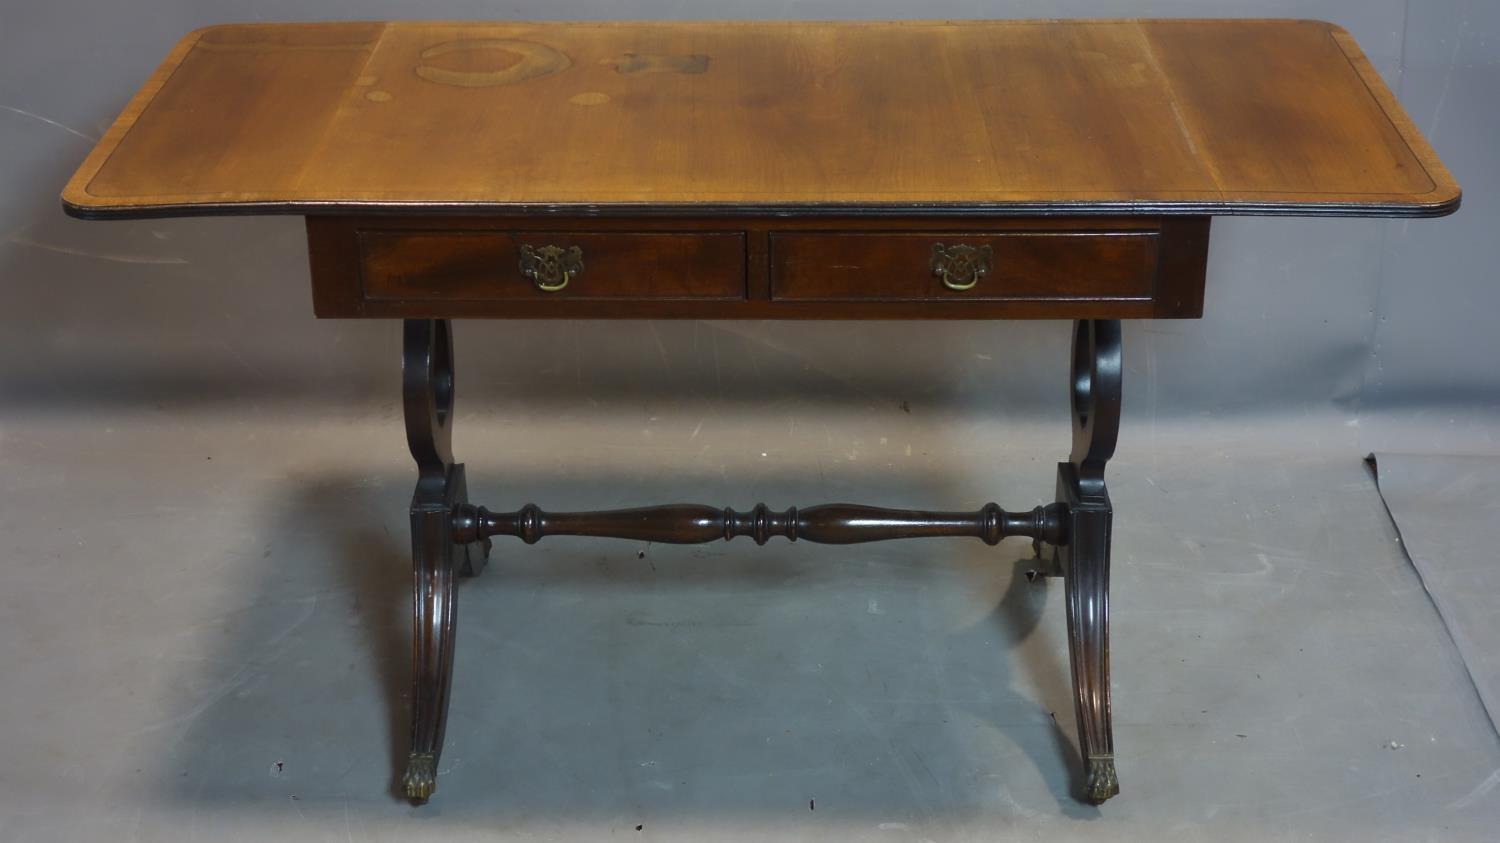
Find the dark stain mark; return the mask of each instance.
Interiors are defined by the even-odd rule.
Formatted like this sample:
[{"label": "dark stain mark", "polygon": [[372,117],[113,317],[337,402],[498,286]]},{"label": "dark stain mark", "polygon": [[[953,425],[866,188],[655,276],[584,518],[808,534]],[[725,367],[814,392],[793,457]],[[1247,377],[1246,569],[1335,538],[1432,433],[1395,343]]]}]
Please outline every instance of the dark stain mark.
[{"label": "dark stain mark", "polygon": [[693,75],[705,74],[709,68],[710,56],[702,54],[680,55],[647,55],[632,53],[624,53],[620,58],[604,60],[604,64],[613,64],[617,72],[623,75],[629,75],[645,73],[675,73]]},{"label": "dark stain mark", "polygon": [[643,830],[643,824],[639,824],[635,826],[635,830],[639,832]]},{"label": "dark stain mark", "polygon": [[809,805],[810,811],[815,811],[815,800],[809,799]]},{"label": "dark stain mark", "polygon": [[911,409],[908,401],[904,400],[899,404],[899,407],[904,413],[909,414],[911,413]]}]

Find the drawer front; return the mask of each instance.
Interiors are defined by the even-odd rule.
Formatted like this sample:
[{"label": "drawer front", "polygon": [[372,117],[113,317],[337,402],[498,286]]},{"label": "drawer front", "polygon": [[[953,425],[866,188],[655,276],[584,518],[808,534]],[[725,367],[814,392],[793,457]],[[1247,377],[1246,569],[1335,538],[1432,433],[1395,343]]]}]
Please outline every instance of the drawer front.
[{"label": "drawer front", "polygon": [[614,232],[366,230],[358,233],[358,249],[364,298],[369,301],[528,301],[564,299],[604,300],[629,299],[742,300],[746,294],[745,238],[741,232],[670,232],[652,233]]},{"label": "drawer front", "polygon": [[787,301],[923,301],[968,300],[990,301],[1147,300],[1153,296],[1157,272],[1159,233],[1154,230],[1002,232],[907,232],[873,233],[779,232],[771,236],[771,298]]}]

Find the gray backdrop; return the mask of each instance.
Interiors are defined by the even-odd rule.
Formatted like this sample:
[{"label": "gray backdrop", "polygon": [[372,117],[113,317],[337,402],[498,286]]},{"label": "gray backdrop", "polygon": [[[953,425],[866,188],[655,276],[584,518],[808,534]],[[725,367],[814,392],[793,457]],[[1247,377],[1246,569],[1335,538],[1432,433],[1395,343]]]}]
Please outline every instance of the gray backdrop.
[{"label": "gray backdrop", "polygon": [[[1359,460],[1368,450],[1494,451],[1500,378],[1492,369],[1500,83],[1500,3],[1416,0],[1037,2],[587,2],[0,0],[0,677],[0,840],[150,839],[492,839],[506,831],[534,837],[664,839],[993,839],[998,830],[1023,839],[1490,839],[1500,813],[1500,744]],[[389,772],[404,755],[410,587],[404,513],[414,476],[400,430],[397,326],[312,319],[302,227],[296,218],[85,223],[63,217],[56,194],[92,143],[177,37],[196,26],[233,20],[420,16],[428,17],[1297,16],[1333,19],[1354,33],[1467,190],[1458,216],[1415,222],[1223,219],[1215,223],[1205,320],[1127,324],[1125,425],[1109,482],[1116,505],[1112,656],[1123,795],[1098,812],[1071,800],[1072,730],[1060,587],[1026,583],[1026,542],[672,547],[584,540],[497,544],[492,570],[465,587],[445,773],[433,804],[416,811],[391,798]],[[683,499],[742,508],[839,500],[960,509],[991,499],[1019,509],[1044,500],[1067,442],[1063,323],[561,323],[461,324],[458,449],[477,499],[492,507],[603,508]]]},{"label": "gray backdrop", "polygon": [[[175,40],[192,27],[226,21],[352,18],[749,18],[1120,16],[1271,16],[1328,18],[1350,29],[1465,188],[1464,208],[1454,218],[1414,221],[1220,219],[1215,222],[1205,320],[1131,324],[1127,329],[1127,444],[1131,421],[1279,412],[1314,417],[1352,433],[1351,448],[1489,449],[1499,384],[1490,322],[1499,305],[1496,185],[1500,183],[1500,3],[1483,0],[1204,0],[924,1],[803,0],[476,2],[472,0],[179,0],[4,2],[0,22],[0,320],[0,400],[13,407],[216,401],[388,398],[395,385],[396,333],[388,323],[319,323],[311,317],[302,229],[297,218],[86,223],[63,217],[56,194],[91,144]],[[788,391],[872,403],[923,400],[978,417],[1023,413],[1062,418],[1065,327],[1052,322],[991,324],[677,323],[471,325],[459,333],[466,401],[477,401],[506,384],[568,401],[655,390],[758,402]]]}]

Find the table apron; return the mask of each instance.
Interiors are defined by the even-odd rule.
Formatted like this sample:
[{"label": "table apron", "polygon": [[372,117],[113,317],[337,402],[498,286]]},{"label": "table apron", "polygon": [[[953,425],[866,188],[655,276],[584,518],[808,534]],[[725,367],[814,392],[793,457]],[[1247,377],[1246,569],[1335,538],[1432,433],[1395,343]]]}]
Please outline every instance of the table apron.
[{"label": "table apron", "polygon": [[1210,217],[777,217],[773,218],[547,217],[381,215],[377,216],[310,216],[306,220],[315,311],[323,318],[479,319],[781,319],[860,320],[1199,318],[1202,314]]}]

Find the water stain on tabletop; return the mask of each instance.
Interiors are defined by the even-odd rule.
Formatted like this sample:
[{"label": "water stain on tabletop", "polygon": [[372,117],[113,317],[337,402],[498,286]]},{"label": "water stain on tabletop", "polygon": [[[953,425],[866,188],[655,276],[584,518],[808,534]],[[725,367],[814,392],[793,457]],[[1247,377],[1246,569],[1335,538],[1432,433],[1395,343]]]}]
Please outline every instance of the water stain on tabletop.
[{"label": "water stain on tabletop", "polygon": [[460,87],[485,87],[511,85],[560,72],[572,66],[572,61],[567,55],[545,44],[518,39],[468,38],[436,44],[423,50],[414,73],[425,81]]}]

